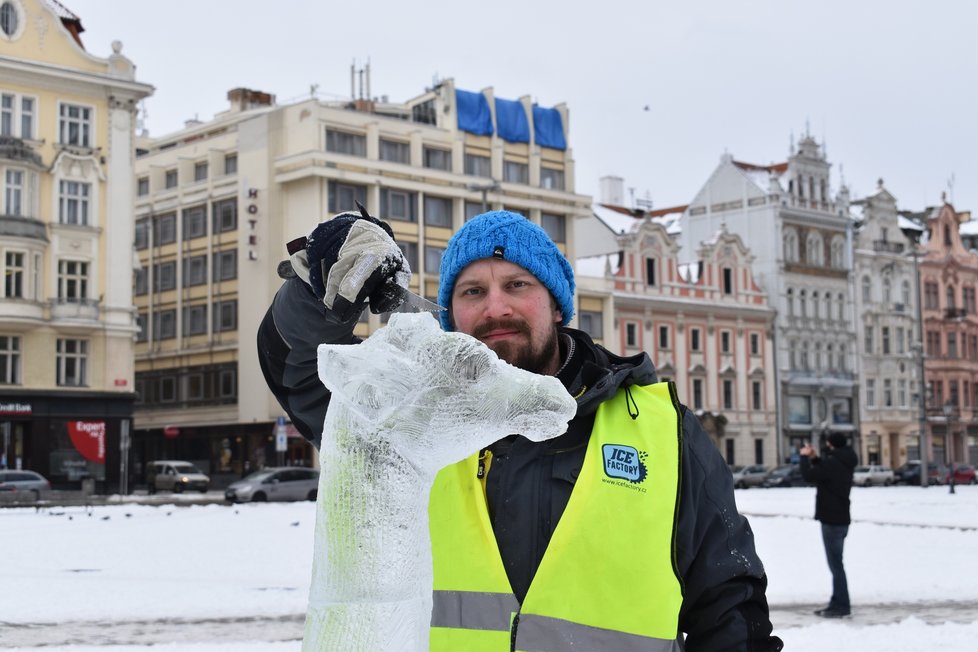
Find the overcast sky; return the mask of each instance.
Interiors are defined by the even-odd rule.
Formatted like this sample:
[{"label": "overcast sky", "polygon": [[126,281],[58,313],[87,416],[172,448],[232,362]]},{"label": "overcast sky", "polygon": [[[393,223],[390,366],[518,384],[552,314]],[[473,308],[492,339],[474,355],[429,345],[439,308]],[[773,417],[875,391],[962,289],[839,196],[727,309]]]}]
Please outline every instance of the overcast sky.
[{"label": "overcast sky", "polygon": [[156,87],[147,103],[147,128],[154,137],[173,131],[195,116],[206,121],[227,107],[226,91],[240,85],[276,94],[279,104],[307,97],[314,83],[324,98],[349,98],[351,62],[372,64],[371,94],[402,102],[423,92],[437,78],[454,78],[458,88],[475,91],[492,86],[498,98],[514,99],[528,94],[544,107],[566,102],[570,111],[570,142],[577,168],[577,192],[596,195],[601,175],[620,175],[639,198],[650,197],[657,208],[688,203],[727,150],[738,159],[762,165],[786,160],[791,139],[806,131],[827,144],[835,192],[842,174],[856,197],[872,193],[881,177],[902,208],[915,209],[938,203],[945,189],[959,210],[978,209],[978,54],[975,50],[978,3],[955,0],[822,0],[818,3],[765,0],[546,2],[503,0],[481,4],[445,0],[320,2],[291,0],[61,0],[83,20],[85,45],[93,55],[108,56],[112,40],[123,41],[123,53],[136,63],[138,79]]}]

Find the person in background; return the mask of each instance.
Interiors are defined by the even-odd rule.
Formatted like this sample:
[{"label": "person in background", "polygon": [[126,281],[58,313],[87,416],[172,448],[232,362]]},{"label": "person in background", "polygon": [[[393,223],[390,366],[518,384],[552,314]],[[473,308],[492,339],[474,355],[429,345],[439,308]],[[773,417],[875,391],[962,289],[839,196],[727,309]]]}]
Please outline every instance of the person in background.
[{"label": "person in background", "polygon": [[828,618],[837,618],[850,615],[851,608],[846,575],[843,563],[844,542],[851,522],[850,509],[850,495],[853,479],[853,471],[857,464],[855,452],[848,445],[846,437],[843,433],[831,433],[827,439],[828,450],[824,459],[819,457],[814,447],[807,443],[800,451],[801,473],[806,480],[816,485],[816,498],[815,519],[821,522],[821,531],[827,561],[832,577],[832,594],[827,607],[814,611],[816,615]]},{"label": "person in background", "polygon": [[[439,314],[443,328],[473,335],[511,365],[558,378],[579,405],[565,435],[538,444],[514,434],[441,471],[433,485],[429,509],[434,581],[430,649],[659,650],[777,652],[783,644],[772,632],[765,592],[767,580],[748,522],[737,511],[730,474],[718,451],[691,411],[679,403],[673,383],[659,383],[647,353],[621,358],[593,342],[585,332],[567,327],[574,314],[574,274],[563,254],[540,227],[513,211],[493,211],[472,218],[452,237],[441,260],[438,303],[448,309]],[[379,314],[397,307],[398,287],[406,288],[411,274],[388,225],[362,211],[343,213],[317,226],[307,238],[290,243],[291,266],[258,331],[259,356],[267,383],[300,432],[318,446],[330,394],[318,380],[316,348],[321,343],[357,344],[353,329],[366,307]]]}]

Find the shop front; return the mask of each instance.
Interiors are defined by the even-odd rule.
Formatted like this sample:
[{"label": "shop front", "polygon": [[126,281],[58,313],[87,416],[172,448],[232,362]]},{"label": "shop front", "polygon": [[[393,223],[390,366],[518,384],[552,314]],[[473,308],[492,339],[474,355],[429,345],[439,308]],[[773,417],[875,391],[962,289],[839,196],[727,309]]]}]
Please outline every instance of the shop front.
[{"label": "shop front", "polygon": [[120,461],[120,446],[126,442],[121,434],[131,423],[134,398],[132,394],[81,392],[47,392],[40,394],[7,391],[0,395],[0,468],[33,470],[44,475],[55,489],[79,490],[87,485],[99,493],[118,491],[121,474]]}]

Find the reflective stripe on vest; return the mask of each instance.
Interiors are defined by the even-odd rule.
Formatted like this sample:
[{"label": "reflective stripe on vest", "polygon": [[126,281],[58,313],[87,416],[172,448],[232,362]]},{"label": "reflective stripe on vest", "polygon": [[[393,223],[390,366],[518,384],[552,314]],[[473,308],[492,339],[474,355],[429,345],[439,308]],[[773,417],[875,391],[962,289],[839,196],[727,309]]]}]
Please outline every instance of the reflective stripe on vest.
[{"label": "reflective stripe on vest", "polygon": [[[630,398],[624,390],[598,408],[582,471],[521,608],[517,607],[495,542],[478,473],[478,454],[443,470],[435,481],[429,510],[435,576],[430,650],[509,650],[511,628],[517,613],[516,650],[524,651],[572,649],[663,652],[680,649],[677,640],[682,588],[675,569],[674,533],[680,479],[682,432],[675,391],[669,383],[629,388]],[[629,416],[629,401],[639,411],[636,420]]]}]

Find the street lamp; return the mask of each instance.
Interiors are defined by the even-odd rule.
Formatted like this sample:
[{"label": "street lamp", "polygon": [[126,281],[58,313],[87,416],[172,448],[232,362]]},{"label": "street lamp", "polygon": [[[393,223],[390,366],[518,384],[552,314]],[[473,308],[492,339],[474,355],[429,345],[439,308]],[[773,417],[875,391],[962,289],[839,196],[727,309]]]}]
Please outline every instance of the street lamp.
[{"label": "street lamp", "polygon": [[923,341],[923,324],[921,300],[920,274],[918,266],[918,253],[917,246],[924,232],[911,227],[906,227],[900,229],[910,242],[911,248],[915,285],[916,303],[917,339],[912,348],[915,352],[918,369],[918,404],[919,442],[921,467],[920,472],[920,486],[925,489],[928,485],[928,469],[930,448],[928,438],[926,409],[924,348]]},{"label": "street lamp", "polygon": [[484,213],[488,211],[487,202],[487,192],[494,192],[499,190],[500,186],[498,182],[493,180],[488,184],[469,184],[465,187],[471,191],[481,192],[482,200],[482,212]]},{"label": "street lamp", "polygon": [[953,473],[953,467],[952,463],[948,461],[949,455],[949,450],[953,443],[952,423],[956,406],[949,400],[944,404],[943,409],[945,417],[945,445],[944,443],[945,459],[949,470],[948,475],[949,493],[955,493]]}]

